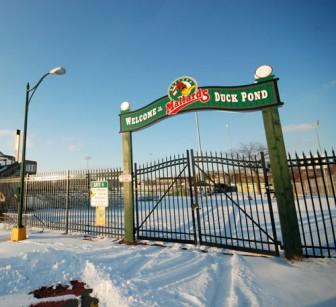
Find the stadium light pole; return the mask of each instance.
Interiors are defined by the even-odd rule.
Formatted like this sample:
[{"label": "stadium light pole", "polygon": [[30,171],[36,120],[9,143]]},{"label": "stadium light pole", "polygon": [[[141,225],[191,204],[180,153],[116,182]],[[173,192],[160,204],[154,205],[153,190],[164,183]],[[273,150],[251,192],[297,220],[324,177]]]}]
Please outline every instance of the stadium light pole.
[{"label": "stadium light pole", "polygon": [[24,124],[23,139],[21,159],[20,178],[20,191],[19,195],[18,218],[18,222],[16,226],[12,229],[11,238],[12,241],[26,240],[26,229],[22,223],[22,218],[24,198],[24,189],[25,173],[25,169],[26,141],[27,133],[28,111],[30,102],[36,91],[39,86],[45,78],[49,75],[61,75],[65,74],[66,70],[62,67],[55,67],[41,77],[39,81],[31,88],[29,82],[27,83],[26,88],[25,111]]},{"label": "stadium light pole", "polygon": [[91,156],[87,156],[84,158],[86,161],[86,168],[88,172],[89,166],[89,161],[93,158]]},{"label": "stadium light pole", "polygon": [[230,129],[230,126],[227,122],[225,125],[226,130],[227,129],[229,141],[229,145],[230,147],[229,152],[232,153],[232,141]]},{"label": "stadium light pole", "polygon": [[316,134],[317,140],[318,149],[320,152],[321,154],[322,152],[321,144],[320,142],[319,131],[318,131],[320,127],[320,122],[321,121],[317,120],[315,125],[314,126]]},{"label": "stadium light pole", "polygon": [[197,141],[198,149],[198,155],[202,156],[202,149],[201,140],[199,124],[198,112],[195,112],[195,116],[196,130]]}]

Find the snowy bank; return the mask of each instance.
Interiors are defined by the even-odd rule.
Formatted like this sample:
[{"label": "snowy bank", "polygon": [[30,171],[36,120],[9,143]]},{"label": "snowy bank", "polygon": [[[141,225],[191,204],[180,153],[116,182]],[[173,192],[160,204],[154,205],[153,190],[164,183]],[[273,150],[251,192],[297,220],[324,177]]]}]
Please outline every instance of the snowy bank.
[{"label": "snowy bank", "polygon": [[111,239],[102,239],[84,240],[82,235],[64,235],[56,232],[30,233],[28,240],[15,243],[9,241],[9,231],[0,223],[0,306],[28,306],[37,300],[27,293],[44,286],[48,286],[59,283],[68,283],[72,280],[78,279],[83,281],[94,290],[93,295],[99,299],[99,306],[336,306],[335,282],[336,278],[336,259],[307,259],[299,263],[290,263],[283,258],[259,257],[246,256],[236,253],[229,254],[220,249],[210,248],[203,252],[193,246],[184,246],[177,244],[171,244],[167,247],[137,245],[133,246],[122,245]]}]

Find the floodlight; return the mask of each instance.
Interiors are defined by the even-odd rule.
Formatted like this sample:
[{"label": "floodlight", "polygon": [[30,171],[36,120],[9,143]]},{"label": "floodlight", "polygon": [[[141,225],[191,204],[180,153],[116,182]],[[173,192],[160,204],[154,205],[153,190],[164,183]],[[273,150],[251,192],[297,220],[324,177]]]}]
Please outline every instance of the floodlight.
[{"label": "floodlight", "polygon": [[120,107],[121,109],[121,111],[128,111],[130,108],[130,103],[126,101],[125,101],[123,102],[122,102]]},{"label": "floodlight", "polygon": [[256,79],[265,78],[271,76],[273,71],[272,67],[268,65],[262,65],[256,69],[255,77]]}]

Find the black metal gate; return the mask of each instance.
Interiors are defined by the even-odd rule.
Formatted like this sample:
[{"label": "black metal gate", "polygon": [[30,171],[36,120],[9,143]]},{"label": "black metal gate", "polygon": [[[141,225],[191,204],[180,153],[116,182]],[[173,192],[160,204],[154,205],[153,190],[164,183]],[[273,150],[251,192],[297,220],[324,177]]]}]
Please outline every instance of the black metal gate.
[{"label": "black metal gate", "polygon": [[142,239],[190,243],[221,247],[252,252],[278,255],[279,251],[275,228],[271,198],[264,158],[262,154],[259,159],[253,158],[236,157],[225,155],[194,155],[193,151],[187,151],[186,156],[171,157],[155,163],[140,166],[135,165],[135,226],[137,238]]},{"label": "black metal gate", "polygon": [[147,164],[138,168],[135,163],[135,195],[136,231],[138,239],[146,239],[190,243],[197,243],[195,213],[192,209],[193,199],[193,192],[189,151],[186,156],[171,157],[153,164]]}]

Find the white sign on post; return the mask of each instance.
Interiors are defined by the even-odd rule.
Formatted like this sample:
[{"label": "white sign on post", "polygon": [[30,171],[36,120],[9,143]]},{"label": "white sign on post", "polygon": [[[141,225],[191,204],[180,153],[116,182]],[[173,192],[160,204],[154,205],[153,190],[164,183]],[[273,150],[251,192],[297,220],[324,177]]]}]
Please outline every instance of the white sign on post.
[{"label": "white sign on post", "polygon": [[108,182],[106,181],[92,181],[90,184],[90,203],[91,207],[108,207]]},{"label": "white sign on post", "polygon": [[123,183],[127,183],[132,182],[132,175],[130,174],[121,174],[119,177],[119,182]]}]

